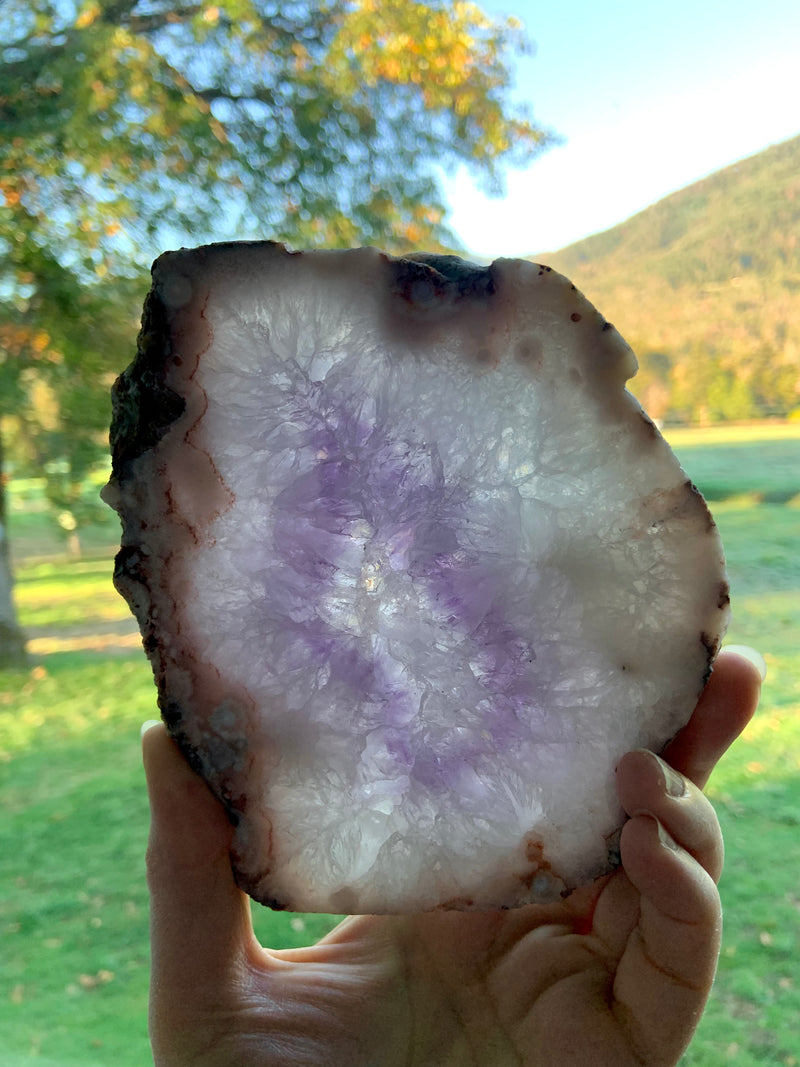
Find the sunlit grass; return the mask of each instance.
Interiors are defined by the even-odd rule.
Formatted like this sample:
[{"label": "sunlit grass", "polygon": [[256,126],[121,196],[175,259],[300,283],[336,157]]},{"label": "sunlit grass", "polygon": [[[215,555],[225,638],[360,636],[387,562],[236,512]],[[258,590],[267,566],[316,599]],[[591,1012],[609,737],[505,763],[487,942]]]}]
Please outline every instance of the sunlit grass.
[{"label": "sunlit grass", "polygon": [[[145,1029],[148,959],[146,894],[143,863],[148,811],[140,759],[139,724],[157,714],[152,674],[143,653],[119,651],[128,609],[110,585],[111,561],[108,551],[102,558],[77,561],[61,559],[18,566],[20,612],[24,624],[37,634],[34,661],[27,671],[0,673],[0,918],[0,1065],[9,1067],[139,1067],[150,1062]],[[711,504],[725,544],[731,577],[733,616],[729,641],[754,645],[764,653],[769,671],[759,715],[718,766],[709,786],[726,838],[727,863],[722,889],[726,917],[723,949],[716,989],[684,1067],[799,1066],[796,1020],[800,1017],[800,984],[795,963],[800,953],[800,723],[800,537],[800,511],[780,502],[764,503],[759,488],[759,470],[785,498],[800,475],[800,426],[746,440],[738,427],[728,440],[712,429],[710,438],[675,440],[688,473],[699,484],[724,484],[727,496]],[[279,914],[256,908],[259,936],[274,947],[308,944],[330,927],[329,917]],[[82,652],[51,651],[77,639],[87,644]],[[117,654],[103,654],[111,628]],[[768,453],[774,462],[770,471],[762,470]]]},{"label": "sunlit grass", "polygon": [[800,441],[800,420],[780,422],[757,422],[738,425],[734,424],[724,424],[706,427],[667,427],[662,432],[673,448],[688,446],[706,448],[722,444],[743,444],[779,441]]},{"label": "sunlit grass", "polygon": [[800,1045],[796,1021],[800,1016],[800,984],[796,963],[800,950],[800,892],[797,881],[800,856],[800,516],[796,503],[800,496],[800,424],[786,426],[714,428],[708,431],[679,431],[666,434],[693,480],[707,493],[724,543],[731,582],[733,616],[728,640],[757,647],[764,655],[769,670],[757,716],[714,773],[708,791],[715,803],[726,842],[726,867],[721,886],[725,915],[724,941],[715,989],[693,1044],[683,1060],[684,1067],[800,1065]]},{"label": "sunlit grass", "polygon": [[143,654],[123,658],[73,654],[45,656],[27,672],[0,672],[0,760],[7,761],[16,754],[44,744],[49,748],[64,742],[128,728],[134,730],[144,719],[154,717],[154,691],[151,671]]},{"label": "sunlit grass", "polygon": [[113,561],[107,557],[99,560],[51,563],[20,568],[17,575],[16,599],[20,622],[23,628],[53,626],[63,627],[73,624],[90,625],[94,622],[127,621],[130,614],[124,602],[112,585]]},{"label": "sunlit grass", "polygon": [[722,501],[750,506],[760,503],[784,504],[800,501],[800,466],[798,462],[799,437],[750,442],[742,441],[696,444],[671,440],[671,444],[692,478],[712,503]]}]

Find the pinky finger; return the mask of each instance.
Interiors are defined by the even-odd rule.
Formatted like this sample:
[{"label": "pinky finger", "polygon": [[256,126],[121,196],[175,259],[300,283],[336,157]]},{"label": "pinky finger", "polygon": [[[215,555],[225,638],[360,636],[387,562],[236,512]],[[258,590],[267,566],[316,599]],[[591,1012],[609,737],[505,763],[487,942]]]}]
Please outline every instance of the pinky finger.
[{"label": "pinky finger", "polygon": [[615,1010],[621,1023],[626,1026],[636,1050],[648,1064],[674,1064],[688,1044],[700,1018],[712,984],[720,948],[721,908],[718,893],[712,878],[692,856],[678,845],[651,814],[639,813],[624,826],[621,845],[625,873],[641,895],[640,917],[620,960],[614,986]]}]

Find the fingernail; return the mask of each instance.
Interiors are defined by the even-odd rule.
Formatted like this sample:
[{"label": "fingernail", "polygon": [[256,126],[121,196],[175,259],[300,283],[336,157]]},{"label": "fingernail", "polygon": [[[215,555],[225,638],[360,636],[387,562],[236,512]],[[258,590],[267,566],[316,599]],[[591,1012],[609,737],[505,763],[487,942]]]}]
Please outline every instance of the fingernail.
[{"label": "fingernail", "polygon": [[634,817],[642,817],[646,818],[654,823],[656,827],[659,840],[662,845],[669,850],[677,852],[681,851],[680,847],[658,819],[651,812],[644,810],[634,812]]},{"label": "fingernail", "polygon": [[143,737],[145,733],[153,727],[160,725],[161,720],[154,719],[150,719],[143,722],[141,728],[141,736]]},{"label": "fingernail", "polygon": [[687,796],[689,792],[685,778],[678,772],[662,759],[656,755],[655,757],[661,769],[664,781],[664,787],[666,792],[670,797],[679,798]]},{"label": "fingernail", "polygon": [[754,665],[759,672],[762,682],[766,679],[767,673],[767,665],[764,656],[754,648],[744,645],[730,644],[724,646],[723,650],[732,652],[746,659]]},{"label": "fingernail", "polygon": [[666,830],[661,822],[656,819],[659,840],[664,847],[676,852],[680,851],[680,847],[671,835]]}]

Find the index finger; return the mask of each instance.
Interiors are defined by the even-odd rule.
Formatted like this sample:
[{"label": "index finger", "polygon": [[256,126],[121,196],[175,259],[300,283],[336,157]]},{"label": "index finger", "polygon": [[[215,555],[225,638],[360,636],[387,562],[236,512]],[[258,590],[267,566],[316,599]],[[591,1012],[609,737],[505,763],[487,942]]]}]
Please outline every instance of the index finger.
[{"label": "index finger", "polygon": [[689,722],[666,747],[661,754],[666,761],[700,787],[704,787],[717,762],[743,730],[754,714],[760,694],[761,676],[752,662],[738,653],[722,651],[717,659],[710,679]]},{"label": "index finger", "polygon": [[222,808],[203,781],[192,770],[160,723],[143,735],[143,756],[151,808],[151,825],[147,856],[151,906],[152,978],[151,999],[156,1016],[175,1017],[181,1009],[207,1001],[213,1003],[231,973],[236,971],[253,941],[248,898],[236,887],[229,857],[232,828]]}]

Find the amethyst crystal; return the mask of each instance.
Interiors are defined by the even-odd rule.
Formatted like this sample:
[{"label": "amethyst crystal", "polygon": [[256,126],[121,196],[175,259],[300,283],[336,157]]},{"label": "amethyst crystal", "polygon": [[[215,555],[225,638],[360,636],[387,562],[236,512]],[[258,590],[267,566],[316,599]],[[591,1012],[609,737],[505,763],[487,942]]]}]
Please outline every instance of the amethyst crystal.
[{"label": "amethyst crystal", "polygon": [[293,254],[275,243],[214,246],[166,254],[154,266],[137,358],[115,387],[114,470],[105,498],[120,512],[124,531],[115,580],[139,619],[168,727],[236,823],[234,866],[241,886],[273,907],[334,912],[396,912],[448,907],[496,908],[554,899],[609,869],[621,820],[612,770],[625,750],[644,745],[658,749],[687,721],[706,678],[728,615],[721,547],[707,508],[656,429],[624,387],[637,362],[622,338],[562,276],[534,263],[504,259],[484,268],[447,256],[388,257],[374,249]]}]

